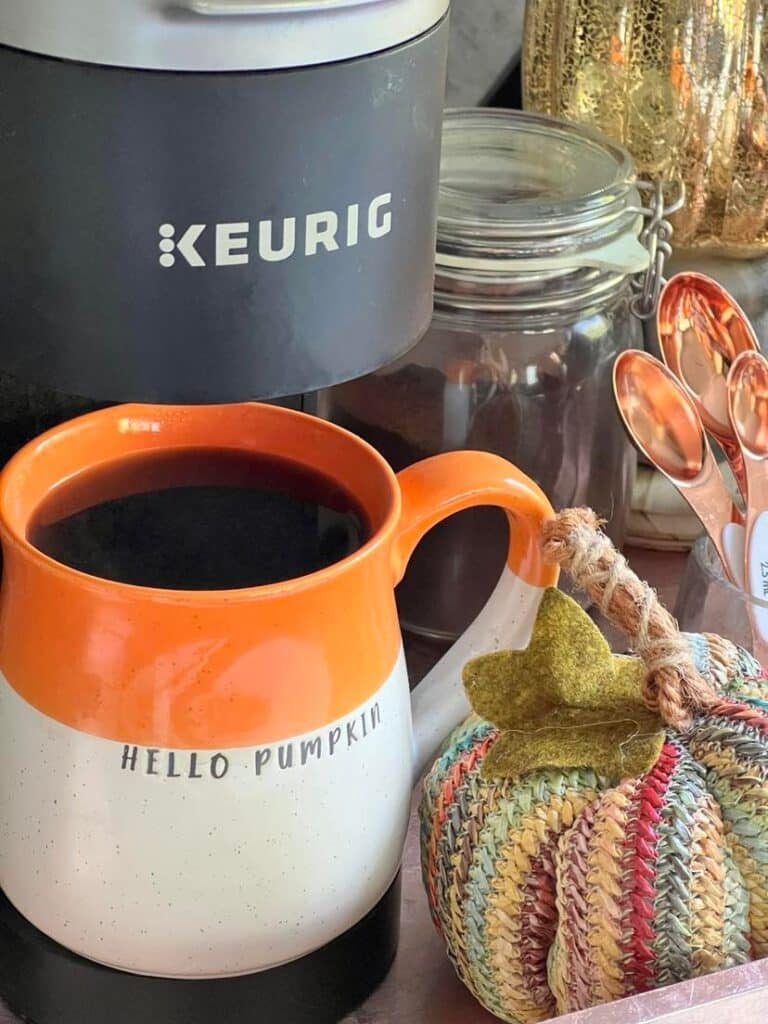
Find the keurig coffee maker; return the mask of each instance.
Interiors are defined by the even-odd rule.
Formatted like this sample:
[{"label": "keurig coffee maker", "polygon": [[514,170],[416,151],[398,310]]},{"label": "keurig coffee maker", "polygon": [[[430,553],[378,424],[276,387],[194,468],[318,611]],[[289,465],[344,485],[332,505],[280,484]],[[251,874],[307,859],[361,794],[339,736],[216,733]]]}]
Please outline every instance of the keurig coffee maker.
[{"label": "keurig coffee maker", "polygon": [[[297,395],[364,374],[394,359],[418,341],[431,318],[436,209],[447,43],[447,0],[11,0],[0,4],[0,371],[27,383],[102,404],[120,402],[209,405]],[[309,949],[255,962],[234,949],[228,962],[247,964],[238,971],[222,970],[219,955],[189,971],[155,968],[145,945],[138,970],[96,955],[70,934],[57,874],[39,866],[65,858],[67,872],[84,873],[95,888],[112,884],[89,866],[89,842],[104,845],[104,827],[82,804],[60,846],[38,859],[25,856],[39,840],[31,824],[0,822],[0,888],[24,877],[25,905],[48,908],[35,917],[0,893],[0,995],[15,1013],[34,1024],[256,1022],[314,1024],[337,1021],[379,984],[395,955],[399,916],[399,882],[374,895],[344,930],[330,930]],[[97,927],[134,930],[133,942],[181,943],[185,925],[171,901],[146,900],[148,876],[136,888],[136,906]],[[33,755],[71,789],[107,786],[96,762],[87,773],[43,742]],[[159,822],[155,842],[184,874],[189,864],[169,825]],[[34,789],[5,773],[0,785],[20,799],[35,800]],[[120,817],[121,805],[105,788],[110,813]],[[87,671],[84,651],[72,663],[72,673]],[[152,927],[134,928],[142,914]]]},{"label": "keurig coffee maker", "polygon": [[391,360],[412,345],[427,327],[431,309],[436,199],[447,43],[446,0],[68,0],[5,0],[0,7],[0,238],[0,348],[3,371],[68,392],[111,401],[218,402],[296,394],[360,375]]}]

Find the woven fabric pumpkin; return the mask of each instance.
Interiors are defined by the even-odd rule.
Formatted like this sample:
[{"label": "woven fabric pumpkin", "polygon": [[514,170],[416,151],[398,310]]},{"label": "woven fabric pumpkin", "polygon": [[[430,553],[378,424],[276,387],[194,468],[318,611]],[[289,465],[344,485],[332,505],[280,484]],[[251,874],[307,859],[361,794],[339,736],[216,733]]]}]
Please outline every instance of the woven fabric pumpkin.
[{"label": "woven fabric pumpkin", "polygon": [[452,734],[426,779],[421,807],[422,871],[433,917],[460,979],[491,1012],[510,1023],[539,1021],[768,956],[768,685],[752,657],[720,637],[679,637],[647,588],[642,588],[604,537],[596,539],[593,527],[574,526],[567,513],[558,525],[573,532],[558,554],[572,568],[591,543],[591,579],[576,567],[575,577],[614,621],[625,627],[628,606],[648,644],[648,623],[656,623],[655,666],[649,678],[640,659],[614,657],[587,614],[557,590],[546,593],[526,652],[496,652],[468,664],[464,683],[476,713]]}]

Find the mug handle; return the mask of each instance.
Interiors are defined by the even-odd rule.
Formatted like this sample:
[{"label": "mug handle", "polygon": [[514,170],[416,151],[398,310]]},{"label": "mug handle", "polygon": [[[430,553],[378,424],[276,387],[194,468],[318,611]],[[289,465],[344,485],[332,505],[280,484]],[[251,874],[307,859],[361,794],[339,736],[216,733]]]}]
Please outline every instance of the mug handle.
[{"label": "mug handle", "polygon": [[409,560],[418,543],[431,528],[454,513],[475,506],[499,506],[507,512],[510,523],[510,541],[508,558],[497,586],[481,614],[416,688],[413,697],[414,739],[414,766],[418,778],[451,730],[471,712],[462,683],[462,668],[471,658],[500,649],[524,649],[529,642],[544,589],[557,584],[559,569],[543,562],[541,539],[543,524],[555,514],[542,489],[509,462],[488,452],[458,451],[438,455],[407,468],[398,475],[402,498],[402,509],[393,549],[393,566],[396,585],[403,578]]}]

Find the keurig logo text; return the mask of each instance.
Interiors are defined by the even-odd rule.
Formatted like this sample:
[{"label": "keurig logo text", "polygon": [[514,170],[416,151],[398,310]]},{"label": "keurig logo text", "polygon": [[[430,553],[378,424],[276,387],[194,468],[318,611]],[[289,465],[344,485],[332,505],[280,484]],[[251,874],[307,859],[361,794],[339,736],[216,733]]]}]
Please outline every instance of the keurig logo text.
[{"label": "keurig logo text", "polygon": [[341,213],[328,210],[309,214],[302,218],[290,217],[279,220],[269,220],[220,223],[214,225],[193,224],[181,229],[171,222],[159,226],[159,265],[166,269],[175,266],[177,262],[193,267],[226,267],[247,265],[253,258],[266,262],[281,262],[297,256],[310,257],[357,246],[363,238],[375,240],[385,237],[392,231],[392,193],[385,193],[374,198],[368,205],[351,204]]}]

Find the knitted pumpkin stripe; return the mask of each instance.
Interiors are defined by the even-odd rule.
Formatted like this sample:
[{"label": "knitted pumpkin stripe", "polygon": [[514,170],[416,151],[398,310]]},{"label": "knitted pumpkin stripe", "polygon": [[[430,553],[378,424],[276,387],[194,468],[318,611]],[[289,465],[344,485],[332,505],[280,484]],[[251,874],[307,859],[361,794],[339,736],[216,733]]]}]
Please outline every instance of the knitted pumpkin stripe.
[{"label": "knitted pumpkin stripe", "polygon": [[701,720],[684,740],[692,755],[706,770],[707,786],[716,799],[723,815],[731,830],[733,856],[740,869],[750,897],[750,922],[753,953],[757,957],[768,956],[768,748],[761,740],[768,718],[751,707],[735,704],[716,707],[716,717]]},{"label": "knitted pumpkin stripe", "polygon": [[623,913],[622,868],[620,852],[627,825],[627,814],[631,799],[631,788],[620,786],[606,792],[599,798],[587,855],[587,915],[584,924],[588,934],[591,999],[593,1005],[609,1002],[622,997],[624,993],[624,974],[622,966]]},{"label": "knitted pumpkin stripe", "polygon": [[[439,760],[425,782],[425,791],[421,806],[422,868],[427,880],[437,875],[437,881],[431,885],[425,881],[434,917],[439,915],[438,929],[443,934],[449,955],[459,976],[466,985],[472,986],[467,947],[467,935],[464,928],[464,897],[473,855],[488,816],[496,812],[498,805],[497,799],[504,787],[486,783],[480,776],[482,761],[481,752],[498,733],[474,717],[450,737],[449,750],[455,758],[464,758],[461,786],[445,785],[449,775],[444,757]],[[449,842],[439,843],[430,860],[429,844],[434,831],[435,818],[446,823],[450,812],[453,849]],[[438,812],[440,800],[444,801],[448,790],[453,794],[453,805]],[[459,807],[463,815],[460,829],[452,826],[459,815]],[[467,753],[475,750],[476,756],[467,759]]]},{"label": "knitted pumpkin stripe", "polygon": [[[743,884],[749,894],[749,927],[752,952],[755,959],[761,959],[768,955],[768,877],[765,866],[757,862],[736,831],[741,820],[738,816],[738,805],[735,801],[731,803],[729,797],[727,802],[719,800],[721,808],[726,817],[736,822],[736,827],[731,834],[732,842],[733,858],[738,867],[743,878]],[[763,823],[763,829],[768,835],[768,829]]]},{"label": "knitted pumpkin stripe", "polygon": [[507,840],[509,828],[507,800],[501,799],[494,810],[486,816],[468,871],[461,927],[465,934],[466,960],[469,972],[467,982],[470,988],[481,1001],[488,1005],[491,998],[498,1005],[493,988],[485,934],[486,926],[485,913],[492,882],[496,877],[496,865]]},{"label": "knitted pumpkin stripe", "polygon": [[734,692],[738,692],[741,700],[742,692],[742,684],[746,683],[748,687],[752,682],[763,683],[768,682],[768,675],[753,655],[741,647],[736,647],[736,659],[730,674],[731,681],[735,682]]},{"label": "knitted pumpkin stripe", "polygon": [[471,988],[471,970],[464,919],[466,888],[475,851],[487,817],[496,813],[501,792],[500,787],[490,786],[477,775],[471,776],[472,795],[468,802],[468,815],[463,827],[457,850],[452,860],[453,878],[449,896],[449,927],[445,932],[450,957],[461,979]]},{"label": "knitted pumpkin stripe", "polygon": [[[441,919],[451,931],[455,932],[457,921],[456,906],[463,898],[473,846],[473,840],[477,835],[480,827],[476,819],[473,826],[467,828],[468,820],[476,817],[470,812],[478,803],[478,790],[482,783],[480,772],[484,755],[497,736],[495,731],[478,740],[475,749],[475,757],[471,759],[465,758],[465,766],[460,785],[454,789],[454,800],[437,845],[436,856],[440,870],[437,871],[437,909]],[[462,944],[452,935],[449,945],[454,951],[452,958],[457,971],[461,972],[463,967],[459,960]],[[486,801],[490,795],[484,789],[484,797]]]},{"label": "knitted pumpkin stripe", "polygon": [[594,796],[597,784],[595,773],[574,771],[570,773],[550,772],[535,773],[516,785],[509,786],[499,804],[499,811],[489,817],[479,839],[466,890],[464,925],[467,935],[467,950],[473,988],[493,1011],[506,1019],[537,1019],[538,1008],[526,994],[522,984],[523,971],[521,945],[524,925],[519,914],[525,899],[524,887],[532,873],[532,866],[545,842],[554,843],[565,822],[571,823],[579,812]]},{"label": "knitted pumpkin stripe", "polygon": [[[497,878],[488,901],[487,918],[487,940],[491,951],[498,1011],[507,1019],[547,1019],[556,1011],[547,980],[547,957],[556,932],[554,854],[559,837],[594,797],[596,778],[583,778],[580,788],[563,787],[562,776],[544,776],[549,793],[530,805],[530,811],[516,821],[517,829],[509,833],[504,855],[496,865]],[[544,778],[534,776],[539,785]]]},{"label": "knitted pumpkin stripe", "polygon": [[744,885],[727,848],[724,825],[716,805],[704,785],[703,773],[678,742],[666,743],[656,767],[643,780],[631,780],[601,794],[561,842],[557,863],[559,927],[551,967],[551,981],[560,1012],[568,1012],[610,1001],[632,992],[670,983],[744,961],[750,956],[745,939],[746,904]]},{"label": "knitted pumpkin stripe", "polygon": [[[495,865],[509,829],[508,808],[505,793],[512,786],[489,786],[475,770],[470,777],[477,781],[478,793],[470,803],[476,812],[483,806],[481,814],[482,825],[477,828],[475,842],[469,831],[465,830],[459,852],[452,865],[455,883],[461,870],[464,899],[459,902],[452,891],[450,902],[452,910],[449,927],[443,919],[444,932],[451,958],[459,970],[462,979],[478,998],[483,998],[480,994],[485,979],[490,972],[485,944],[485,911],[491,880],[495,875]],[[469,845],[469,859],[462,863],[461,853]],[[484,797],[484,792],[490,790],[493,795],[491,802]]]},{"label": "knitted pumpkin stripe", "polygon": [[706,798],[693,817],[691,833],[689,924],[692,977],[696,977],[720,969],[723,963],[725,907],[725,888],[724,837],[721,824],[716,818],[714,811],[714,800]]},{"label": "knitted pumpkin stripe", "polygon": [[[521,1017],[527,1020],[550,1017],[555,1010],[546,975],[546,956],[554,934],[554,874],[550,849],[558,832],[563,801],[556,793],[520,820],[516,833],[511,833],[513,856],[503,858],[497,865],[497,878],[488,902],[487,934],[494,975],[498,1011],[509,1017]],[[553,813],[555,818],[553,830],[547,820]]]},{"label": "knitted pumpkin stripe", "polygon": [[555,929],[555,916],[553,911],[554,877],[550,851],[544,845],[540,856],[531,858],[527,877],[520,877],[516,869],[507,875],[500,891],[495,891],[490,900],[487,930],[490,957],[495,979],[499,1010],[508,1019],[522,1018],[529,1021],[546,1020],[557,1010],[549,988],[546,967],[547,955]]},{"label": "knitted pumpkin stripe", "polygon": [[[768,780],[765,776],[765,768],[751,757],[752,742],[750,738],[733,734],[727,735],[720,734],[707,735],[704,742],[690,740],[687,747],[698,763],[705,769],[712,793],[719,786],[732,790],[750,805],[750,814],[757,813],[766,806],[765,802],[768,797]],[[744,834],[749,837],[754,830],[747,829]]]},{"label": "knitted pumpkin stripe", "polygon": [[717,720],[729,723],[735,723],[754,730],[761,737],[768,736],[768,716],[752,702],[734,701],[719,703],[708,711],[707,718],[710,722]]},{"label": "knitted pumpkin stripe", "polygon": [[558,846],[556,878],[557,891],[558,927],[552,951],[550,970],[550,983],[560,1012],[566,1013],[589,998],[591,970],[590,963],[590,949],[587,933],[583,923],[587,915],[587,864],[589,849],[589,839],[593,830],[598,800],[584,809],[572,826],[562,837]]},{"label": "knitted pumpkin stripe", "polygon": [[[728,855],[723,822],[714,799],[707,794],[694,816],[691,834],[690,925],[692,960],[692,976],[697,977],[724,968],[734,961],[742,963],[743,944],[734,933],[726,930],[726,919],[733,917],[733,887],[726,884],[726,873],[737,870]],[[729,945],[736,939],[736,947]]]},{"label": "knitted pumpkin stripe", "polygon": [[[478,737],[483,737],[493,730],[493,726],[473,714],[450,734],[442,751],[423,781],[424,794],[433,806],[442,787],[445,776],[451,769],[457,757],[473,747]],[[424,842],[432,829],[432,819],[422,806],[421,811],[421,837]]]},{"label": "knitted pumpkin stripe", "polygon": [[561,1011],[576,1009],[586,1004],[609,1001],[624,994],[622,959],[625,922],[628,912],[620,849],[625,845],[628,820],[635,784],[629,782],[601,794],[581,815],[567,835],[561,840],[556,861],[559,922],[556,946],[552,959],[552,983]]},{"label": "knitted pumpkin stripe", "polygon": [[[423,783],[425,797],[432,808],[442,787],[445,776],[451,770],[456,759],[474,746],[477,739],[483,737],[493,730],[493,726],[473,714],[450,734],[441,753],[426,776]],[[426,840],[432,829],[432,819],[426,808],[421,807],[422,842]]]},{"label": "knitted pumpkin stripe", "polygon": [[754,959],[762,959],[768,955],[768,903],[765,886],[766,881],[764,873],[741,844],[735,843],[734,848],[734,858],[739,867],[750,896],[749,920],[750,924],[751,946]]},{"label": "knitted pumpkin stripe", "polygon": [[436,926],[441,930],[440,921],[447,911],[447,894],[450,884],[450,862],[456,846],[457,837],[461,831],[461,823],[465,818],[468,789],[467,778],[469,773],[478,768],[480,762],[497,735],[496,730],[491,730],[481,738],[475,733],[475,743],[460,755],[444,778],[433,811],[432,827],[427,843],[426,873],[429,881],[428,894]]},{"label": "knitted pumpkin stripe", "polygon": [[654,911],[656,936],[653,945],[655,957],[655,981],[657,985],[667,985],[691,976],[692,967],[690,919],[691,842],[694,816],[706,793],[701,775],[690,757],[676,744],[667,744],[674,752],[674,764],[671,770],[661,810],[661,821],[656,830],[658,838],[657,845]]},{"label": "knitted pumpkin stripe", "polygon": [[[643,830],[641,816],[647,803],[645,792],[648,787],[646,778],[625,780],[619,788],[626,794],[628,805],[621,825],[622,835],[618,842],[621,894],[619,899],[621,940],[620,945],[620,958],[624,979],[624,994],[635,992],[635,972],[644,951],[638,947],[638,941],[646,942],[653,937],[652,921],[653,913],[652,901],[646,907],[642,902],[653,891],[647,880],[647,873],[654,874],[653,868],[645,866],[643,871],[639,872],[635,868],[637,839]],[[638,921],[642,921],[641,932],[638,936]]]},{"label": "knitted pumpkin stripe", "polygon": [[[499,802],[498,811],[488,816],[474,855],[467,884],[464,923],[468,934],[467,949],[472,982],[483,1002],[500,1015],[505,1011],[493,978],[492,952],[487,935],[487,911],[494,889],[503,893],[496,903],[501,903],[501,913],[513,918],[517,927],[521,927],[519,912],[523,900],[514,864],[505,866],[502,872],[499,864],[504,850],[511,852],[515,860],[527,861],[528,855],[521,849],[518,828],[523,811],[519,801],[504,799]],[[521,989],[522,966],[519,962],[519,933],[512,937],[514,948],[509,968]],[[537,791],[535,800],[527,800],[529,806],[548,797],[537,776],[532,776]],[[527,1000],[525,1010],[535,1011]]]},{"label": "knitted pumpkin stripe", "polygon": [[557,928],[556,889],[554,858],[554,842],[542,846],[540,856],[533,860],[531,874],[524,886],[524,900],[522,911],[524,926],[521,938],[521,956],[523,967],[523,982],[531,993],[535,1003],[551,1014],[556,1007],[549,986],[547,967],[550,949]]},{"label": "knitted pumpkin stripe", "polygon": [[[457,759],[467,752],[472,750],[478,741],[494,731],[492,726],[473,715],[449,736],[444,750],[441,755],[435,762],[423,782],[424,797],[420,807],[420,834],[422,851],[429,850],[431,837],[435,829],[434,819],[438,799],[443,789],[445,778],[451,771]],[[422,878],[429,892],[434,864],[434,859],[428,863],[422,856]]]},{"label": "knitted pumpkin stripe", "polygon": [[655,767],[638,782],[627,831],[627,848],[628,858],[625,862],[625,880],[630,908],[628,933],[623,946],[629,991],[643,992],[652,987],[655,981],[656,908],[658,847],[659,841],[658,829],[662,822],[662,814],[672,774],[678,762],[678,752],[674,745],[666,743]]}]

